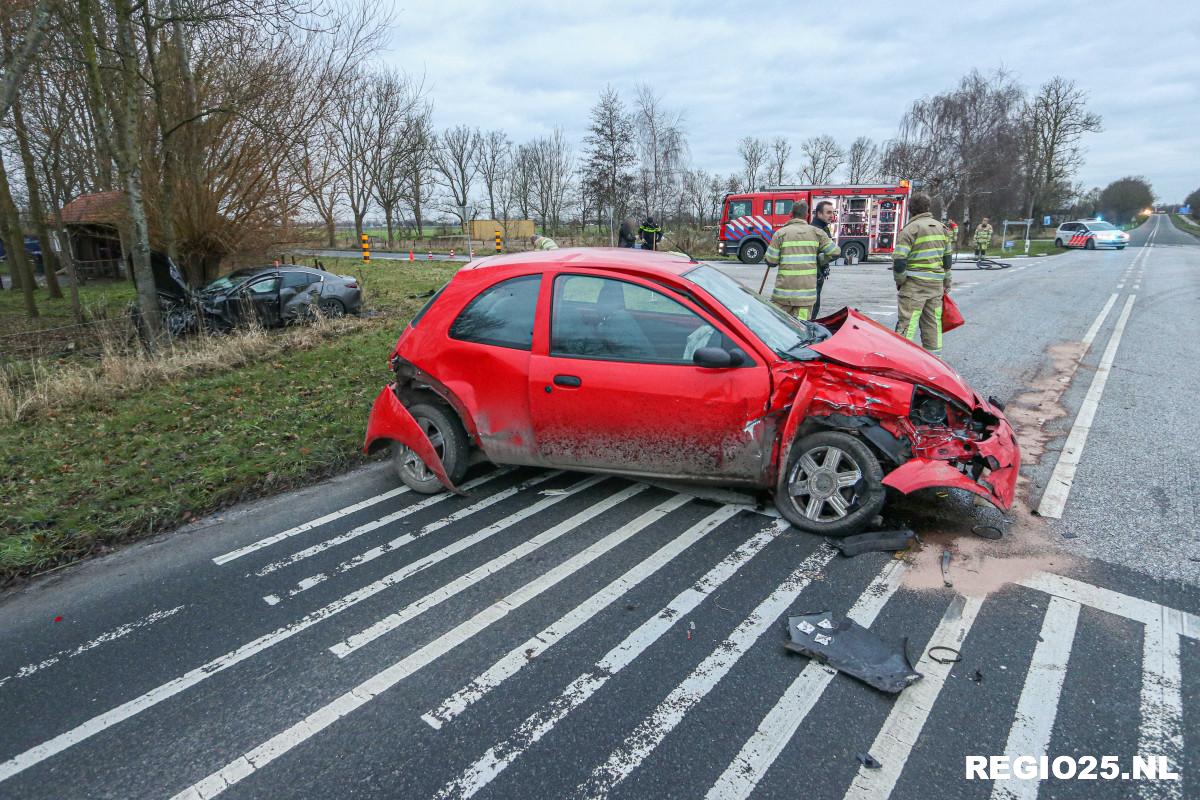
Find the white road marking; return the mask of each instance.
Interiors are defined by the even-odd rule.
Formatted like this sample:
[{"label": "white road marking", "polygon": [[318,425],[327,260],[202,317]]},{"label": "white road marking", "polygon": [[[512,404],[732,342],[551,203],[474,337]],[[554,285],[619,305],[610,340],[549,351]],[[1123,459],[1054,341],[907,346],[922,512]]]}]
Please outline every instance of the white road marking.
[{"label": "white road marking", "polygon": [[555,725],[592,696],[613,676],[631,663],[663,635],[679,620],[683,618],[790,525],[781,519],[760,532],[723,559],[690,587],[679,594],[656,615],[647,620],[597,662],[592,669],[578,676],[558,696],[523,721],[508,739],[494,746],[438,792],[437,798],[470,797],[500,775],[508,766],[553,729]]},{"label": "white road marking", "polygon": [[[532,478],[519,485],[505,489],[442,518],[429,523],[416,531],[403,534],[385,543],[369,549],[342,562],[329,573],[318,573],[305,578],[281,596],[276,594],[267,595],[262,599],[272,606],[284,599],[289,599],[326,581],[402,547],[424,536],[494,505],[532,487],[558,476],[561,472],[549,472]],[[597,483],[598,479],[588,479],[569,488],[561,494],[548,497],[528,507],[526,511],[533,513],[563,500],[575,493]]]},{"label": "white road marking", "polygon": [[343,517],[410,491],[407,486],[393,489],[340,509],[313,520],[309,521],[259,540],[253,543],[213,558],[215,564],[222,565],[241,557],[265,548],[278,542],[316,528]]},{"label": "white road marking", "polygon": [[[198,797],[209,800],[319,733],[324,729],[474,636],[512,611],[533,600],[542,593],[676,509],[690,502],[691,498],[677,496],[646,512],[534,581],[528,583],[414,652],[351,689],[289,728],[235,759],[224,767],[175,795],[175,800]],[[649,487],[636,484],[576,515],[572,519],[560,524],[558,537]],[[537,548],[529,548],[523,555]]]},{"label": "white road marking", "polygon": [[1178,627],[1164,629],[1191,638],[1200,639],[1200,617],[1192,614],[1063,576],[1043,572],[1019,581],[1020,585],[1139,622],[1145,625],[1177,625]]},{"label": "white road marking", "polygon": [[525,642],[515,647],[493,665],[422,717],[425,722],[436,729],[453,720],[473,704],[575,630],[593,618],[617,599],[645,580],[733,515],[733,511],[712,513],[700,523],[692,526]]},{"label": "white road marking", "polygon": [[[741,800],[750,796],[821,697],[823,692],[836,675],[836,671],[811,659],[800,674],[785,691],[726,769],[706,794],[706,800]],[[870,627],[881,610],[902,582],[905,570],[903,561],[889,562],[858,599],[846,616],[864,627]]]},{"label": "white road marking", "polygon": [[[429,567],[446,559],[497,532],[497,524],[458,540],[419,560],[406,565],[384,577],[354,591],[303,617],[299,620],[259,637],[180,676],[13,757],[0,765],[0,783],[5,780],[160,703],[201,682],[363,601]],[[536,505],[548,505],[566,498],[561,496],[547,499]],[[606,476],[595,476],[582,483],[589,485],[604,480]]]},{"label": "white road marking", "polygon": [[1076,368],[1086,354],[1115,303],[1119,295],[1118,293],[1113,293],[1103,307],[1085,334],[1081,342],[1083,349],[1075,365]]},{"label": "white road marking", "polygon": [[890,713],[868,751],[882,764],[877,770],[861,767],[844,796],[844,800],[885,800],[890,796],[945,681],[954,665],[935,662],[928,657],[928,648],[945,645],[959,650],[970,630],[982,604],[982,598],[955,596],[930,639],[924,655],[918,660],[917,668],[925,677],[907,688],[894,702]]},{"label": "white road marking", "polygon": [[807,559],[756,607],[660,704],[656,709],[625,737],[624,742],[576,788],[576,796],[591,798],[604,798],[649,756],[668,734],[680,724],[687,713],[707,696],[767,630],[775,627],[777,620],[822,571],[834,555],[833,549],[823,547]]},{"label": "white road marking", "polygon": [[1065,443],[1037,510],[1040,516],[1055,519],[1061,519],[1084,447],[1133,305],[1137,295],[1129,295],[1108,344],[1104,352],[1090,387]]},{"label": "white road marking", "polygon": [[[328,648],[337,658],[342,658],[394,630],[433,607],[471,587],[480,581],[559,538],[650,487],[639,483],[603,499],[479,566],[363,630]],[[602,552],[615,537],[639,530],[668,512],[688,502],[690,498],[676,497],[657,507],[598,543],[588,548],[565,564],[587,563]],[[561,566],[546,573],[543,577],[556,577],[565,567]],[[562,578],[554,578],[552,585]]]},{"label": "white road marking", "polygon": [[75,657],[108,642],[119,639],[138,629],[170,617],[186,607],[183,604],[173,608],[154,612],[133,622],[123,624],[92,639],[74,648],[61,650],[38,662],[25,665],[10,675],[0,678],[0,686],[13,679],[22,679],[58,663],[64,659]]},{"label": "white road marking", "polygon": [[[458,496],[447,492],[441,492],[379,518],[366,522],[344,533],[323,541],[276,561],[269,563],[257,570],[254,574],[261,577],[354,539],[364,534],[385,526],[437,504]],[[513,468],[503,468],[464,484],[459,488],[465,492],[512,472]],[[561,473],[550,473],[546,476],[538,476],[542,481]],[[520,486],[512,488],[520,490]],[[509,494],[514,490],[510,487]]]},{"label": "white road marking", "polygon": [[[1142,679],[1138,753],[1143,756],[1164,756],[1173,770],[1179,771],[1184,751],[1180,633],[1184,627],[1181,613],[1173,609],[1163,608],[1158,620],[1147,624],[1144,631],[1143,650],[1143,675]],[[1139,786],[1141,797],[1178,798],[1182,796],[1181,781],[1164,780],[1153,784],[1146,782]]]},{"label": "white road marking", "polygon": [[[1039,757],[1047,753],[1075,635],[1080,607],[1078,603],[1053,596],[1049,602],[1019,700],[1004,752],[1011,759],[1021,756]],[[1041,781],[1034,777],[1027,779],[1001,779],[994,781],[991,800],[1036,800]]]}]

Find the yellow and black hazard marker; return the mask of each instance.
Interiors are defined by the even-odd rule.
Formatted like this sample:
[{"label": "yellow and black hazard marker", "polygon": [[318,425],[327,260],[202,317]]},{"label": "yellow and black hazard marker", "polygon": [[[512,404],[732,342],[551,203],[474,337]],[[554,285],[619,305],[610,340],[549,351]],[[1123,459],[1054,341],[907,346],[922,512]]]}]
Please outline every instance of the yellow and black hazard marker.
[{"label": "yellow and black hazard marker", "polygon": [[363,233],[360,237],[361,239],[362,259],[364,264],[370,263],[370,247],[368,234]]},{"label": "yellow and black hazard marker", "polygon": [[495,249],[497,254],[500,254],[502,251],[502,237],[500,229],[495,229]]}]

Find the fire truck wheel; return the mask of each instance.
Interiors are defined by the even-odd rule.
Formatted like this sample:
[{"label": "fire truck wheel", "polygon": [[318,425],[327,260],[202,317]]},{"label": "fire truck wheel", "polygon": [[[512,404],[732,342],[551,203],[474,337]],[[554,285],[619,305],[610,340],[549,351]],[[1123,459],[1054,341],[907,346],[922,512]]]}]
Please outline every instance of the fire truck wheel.
[{"label": "fire truck wheel", "polygon": [[842,249],[842,255],[846,264],[863,262],[865,258],[865,252],[861,243],[852,242],[845,245]]},{"label": "fire truck wheel", "polygon": [[742,263],[751,264],[756,264],[762,261],[764,254],[764,247],[762,243],[756,240],[744,242],[739,249],[738,257]]}]

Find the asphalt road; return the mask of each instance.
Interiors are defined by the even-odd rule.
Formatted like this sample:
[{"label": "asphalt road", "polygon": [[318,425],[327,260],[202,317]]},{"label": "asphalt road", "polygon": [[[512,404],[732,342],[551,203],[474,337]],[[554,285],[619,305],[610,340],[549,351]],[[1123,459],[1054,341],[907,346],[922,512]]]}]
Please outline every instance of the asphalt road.
[{"label": "asphalt road", "polygon": [[[1123,252],[1084,252],[1019,261],[1005,271],[956,270],[954,291],[968,324],[946,337],[945,357],[982,392],[1007,400],[1027,454],[1020,503],[1007,517],[952,493],[927,492],[889,507],[888,522],[914,524],[925,547],[901,561],[878,553],[843,559],[818,538],[790,531],[763,510],[623,480],[523,470],[474,471],[470,496],[414,497],[380,463],[302,492],[251,504],[37,582],[0,600],[0,797],[633,797],[1000,798],[1196,797],[1200,791],[1200,575],[1194,406],[1199,349],[1200,245],[1155,216]],[[897,647],[904,641],[924,678],[894,698],[783,650],[787,614],[825,610],[849,615]],[[1179,780],[967,780],[965,757],[1006,755],[1117,756],[1124,772],[1137,754],[1164,756]],[[826,308],[849,302],[890,323],[895,318],[886,263],[837,269],[827,287]],[[1001,526],[1005,538],[991,543],[970,533],[980,522]],[[930,658],[933,645],[954,647],[962,660],[944,665]],[[938,567],[942,551],[951,552],[948,588]],[[871,753],[880,768],[861,766],[859,753]],[[762,273],[734,267],[748,283]]]}]

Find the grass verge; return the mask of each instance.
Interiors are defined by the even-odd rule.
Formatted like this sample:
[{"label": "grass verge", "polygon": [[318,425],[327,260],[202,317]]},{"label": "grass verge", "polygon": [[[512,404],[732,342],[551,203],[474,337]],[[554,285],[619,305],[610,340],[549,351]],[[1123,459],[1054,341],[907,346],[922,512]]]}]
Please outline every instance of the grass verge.
[{"label": "grass verge", "polygon": [[[361,438],[371,401],[388,377],[386,358],[403,324],[426,300],[418,295],[443,284],[460,265],[435,262],[416,269],[383,263],[360,272],[369,308],[381,311],[379,317],[328,324],[326,328],[243,334],[263,340],[251,347],[248,340],[223,336],[157,359],[155,365],[136,368],[135,355],[117,354],[101,359],[88,374],[105,389],[69,394],[81,377],[73,363],[67,371],[43,364],[43,386],[58,385],[67,396],[29,408],[23,416],[0,427],[0,584],[105,550],[121,542],[176,526],[230,503],[291,488],[361,463]],[[357,272],[350,265],[325,262],[331,270]]]},{"label": "grass verge", "polygon": [[1200,236],[1200,224],[1197,223],[1180,214],[1168,214],[1169,218],[1176,228],[1182,231],[1193,235]]}]

